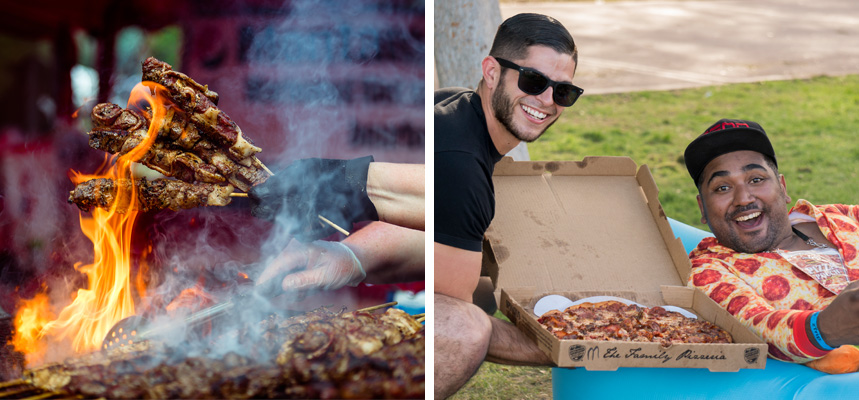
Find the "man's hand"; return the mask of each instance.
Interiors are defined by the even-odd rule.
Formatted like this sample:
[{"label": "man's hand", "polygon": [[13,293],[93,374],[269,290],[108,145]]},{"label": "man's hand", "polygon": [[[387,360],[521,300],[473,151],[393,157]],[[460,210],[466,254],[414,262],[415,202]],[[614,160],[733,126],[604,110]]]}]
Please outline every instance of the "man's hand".
[{"label": "man's hand", "polygon": [[268,265],[257,280],[257,285],[269,289],[279,285],[283,291],[334,290],[347,285],[354,286],[364,280],[366,274],[360,262],[350,248],[344,244],[339,242],[315,241],[311,243],[304,243],[292,241],[283,252]]},{"label": "man's hand", "polygon": [[378,214],[367,193],[367,180],[369,165],[373,160],[372,156],[349,160],[324,159],[316,158],[298,160],[248,192],[252,205],[252,214],[257,217],[281,223],[288,227],[291,234],[301,241],[308,242],[326,237],[336,232],[334,228],[320,220],[319,215],[347,230],[351,229],[352,223],[369,220],[378,220]]},{"label": "man's hand", "polygon": [[855,281],[850,284],[840,293],[837,296],[827,308],[820,312],[818,319],[818,326],[825,342],[832,347],[837,347],[841,345],[848,344],[855,345],[859,344],[859,281]]}]

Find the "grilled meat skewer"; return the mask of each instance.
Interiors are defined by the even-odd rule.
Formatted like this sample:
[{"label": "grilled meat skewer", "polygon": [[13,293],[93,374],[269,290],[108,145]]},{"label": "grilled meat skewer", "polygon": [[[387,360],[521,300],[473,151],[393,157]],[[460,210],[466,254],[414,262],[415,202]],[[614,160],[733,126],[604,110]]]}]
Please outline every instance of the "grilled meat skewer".
[{"label": "grilled meat skewer", "polygon": [[80,183],[70,193],[68,201],[75,204],[83,211],[88,212],[93,207],[109,208],[118,199],[118,191],[124,191],[123,204],[117,205],[117,210],[122,213],[126,212],[130,207],[132,183],[137,189],[137,203],[130,208],[140,211],[158,210],[168,208],[174,211],[202,206],[225,206],[231,202],[230,194],[235,189],[231,186],[221,186],[210,184],[189,184],[181,181],[170,179],[158,179],[150,181],[142,179],[127,180],[129,179],[115,180],[104,178],[99,178]]},{"label": "grilled meat skewer", "polygon": [[[189,123],[184,113],[170,108],[165,118],[165,122],[150,150],[139,162],[161,173],[188,182],[222,183],[226,181],[243,191],[247,191],[254,186],[265,181],[269,175],[252,163],[250,157],[239,163],[232,160],[225,152],[214,143],[200,136],[193,124]],[[88,133],[90,147],[116,154],[125,154],[147,138],[151,115],[128,109],[123,109],[113,103],[102,103],[94,107],[92,114],[94,129]]]},{"label": "grilled meat skewer", "polygon": [[190,115],[190,120],[205,134],[212,140],[227,149],[230,156],[236,161],[241,161],[261,151],[259,147],[255,146],[244,136],[242,131],[234,121],[225,113],[217,107],[217,93],[209,90],[207,86],[201,85],[183,73],[173,70],[171,65],[149,56],[142,64],[142,80],[158,83],[166,88],[171,99]]},{"label": "grilled meat skewer", "polygon": [[[207,163],[195,154],[179,149],[175,149],[163,142],[157,140],[144,156],[137,161],[167,176],[176,178],[186,182],[224,183],[227,179],[219,172],[216,166]],[[148,132],[142,128],[132,132],[121,130],[95,129],[87,133],[90,137],[89,142],[90,147],[114,154],[126,154],[147,139]]]}]

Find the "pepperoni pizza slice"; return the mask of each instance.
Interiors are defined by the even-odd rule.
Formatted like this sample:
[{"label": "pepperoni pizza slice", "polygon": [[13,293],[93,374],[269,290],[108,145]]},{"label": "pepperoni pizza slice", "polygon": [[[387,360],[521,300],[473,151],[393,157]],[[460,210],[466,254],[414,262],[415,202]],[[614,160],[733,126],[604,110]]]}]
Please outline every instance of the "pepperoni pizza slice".
[{"label": "pepperoni pizza slice", "polygon": [[710,322],[686,317],[677,312],[667,310],[661,307],[643,307],[633,304],[628,305],[614,300],[595,303],[583,303],[569,307],[563,311],[554,310],[546,313],[537,320],[558,339],[577,340],[626,341],[641,342],[659,342],[666,346],[675,343],[730,343],[732,339],[729,333]]}]

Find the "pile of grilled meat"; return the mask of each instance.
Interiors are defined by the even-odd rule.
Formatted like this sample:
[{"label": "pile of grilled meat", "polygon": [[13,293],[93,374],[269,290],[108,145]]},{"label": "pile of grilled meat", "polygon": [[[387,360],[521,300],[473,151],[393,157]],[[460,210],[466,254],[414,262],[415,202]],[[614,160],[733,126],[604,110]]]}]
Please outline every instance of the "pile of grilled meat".
[{"label": "pile of grilled meat", "polygon": [[113,398],[226,398],[237,399],[260,398],[424,398],[425,339],[423,326],[402,310],[389,309],[384,313],[354,312],[335,312],[322,308],[300,316],[284,318],[273,315],[254,327],[231,332],[243,347],[242,354],[230,352],[218,357],[202,356],[188,357],[183,349],[160,344],[144,342],[134,347],[96,353],[27,372],[29,381],[41,388],[57,393],[86,397]]},{"label": "pile of grilled meat", "polygon": [[[117,155],[126,155],[149,138],[150,125],[156,124],[160,127],[147,152],[141,155],[138,161],[148,167],[178,181],[158,179],[152,185],[135,179],[134,186],[146,188],[133,204],[129,201],[117,208],[122,212],[130,208],[143,211],[167,208],[177,210],[209,205],[218,206],[229,204],[230,194],[236,189],[246,192],[252,187],[264,182],[270,174],[255,155],[262,150],[251,142],[232,119],[217,106],[219,95],[184,74],[175,70],[168,64],[151,57],[142,62],[143,81],[151,90],[164,92],[167,104],[165,112],[156,117],[151,106],[132,106],[126,109],[111,103],[100,103],[92,109],[93,129],[88,133],[90,147]],[[112,182],[105,178],[80,183],[70,194],[69,202],[88,212],[92,207],[109,208],[117,197],[117,190],[131,190],[132,182]]]}]

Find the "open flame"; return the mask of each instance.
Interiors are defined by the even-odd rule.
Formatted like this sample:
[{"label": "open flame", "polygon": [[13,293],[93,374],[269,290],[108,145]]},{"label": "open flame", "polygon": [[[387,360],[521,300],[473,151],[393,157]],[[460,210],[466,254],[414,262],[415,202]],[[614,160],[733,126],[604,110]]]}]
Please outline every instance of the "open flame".
[{"label": "open flame", "polygon": [[[137,193],[135,185],[130,186],[134,189],[127,192],[118,190],[115,200],[110,209],[93,208],[91,216],[80,214],[80,227],[84,234],[94,243],[94,258],[91,264],[77,263],[74,268],[87,276],[88,286],[72,294],[72,303],[64,307],[55,320],[49,313],[48,297],[42,294],[21,304],[15,317],[15,335],[12,341],[15,349],[26,354],[28,365],[39,364],[50,347],[70,343],[75,353],[84,353],[99,349],[106,334],[117,321],[135,314],[134,294],[144,297],[146,288],[142,279],[131,280],[131,243],[132,233],[138,213],[133,207],[125,207],[125,213],[116,212],[120,205],[137,204]],[[76,171],[70,171],[70,179],[76,184],[95,178],[132,179],[132,165],[148,152],[163,124],[165,114],[170,103],[163,88],[151,82],[142,82],[133,89],[128,103],[129,107],[146,103],[150,109],[144,111],[152,115],[147,138],[135,148],[123,156],[110,156],[94,175],[83,174]]]},{"label": "open flame", "polygon": [[13,346],[18,350],[25,354],[27,364],[40,363],[44,358],[47,348],[41,340],[42,336],[41,332],[45,325],[55,317],[51,311],[48,295],[42,292],[31,299],[22,301],[20,309],[15,318],[16,333],[12,341]]}]

